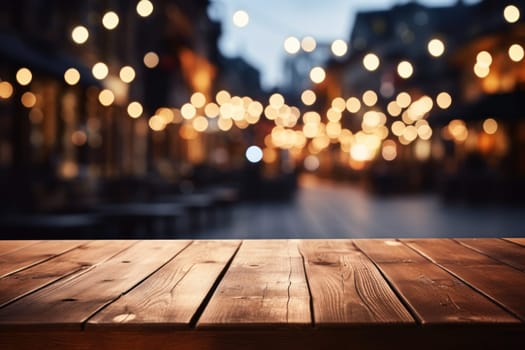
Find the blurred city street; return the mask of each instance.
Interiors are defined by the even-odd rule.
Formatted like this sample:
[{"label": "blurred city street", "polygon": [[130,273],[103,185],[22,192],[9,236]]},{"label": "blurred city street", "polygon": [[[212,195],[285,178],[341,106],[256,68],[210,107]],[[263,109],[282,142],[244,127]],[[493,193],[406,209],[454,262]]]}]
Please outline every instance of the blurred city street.
[{"label": "blurred city street", "polygon": [[525,207],[507,207],[488,205],[474,206],[461,204],[447,205],[434,194],[418,194],[386,197],[382,196],[375,196],[368,192],[350,185],[330,182],[320,182],[310,177],[303,180],[295,197],[289,202],[281,202],[245,203],[234,208],[231,220],[225,225],[205,230],[192,237],[216,239],[241,238],[247,239],[280,238],[335,238],[436,237],[504,237],[523,236],[525,220]]}]

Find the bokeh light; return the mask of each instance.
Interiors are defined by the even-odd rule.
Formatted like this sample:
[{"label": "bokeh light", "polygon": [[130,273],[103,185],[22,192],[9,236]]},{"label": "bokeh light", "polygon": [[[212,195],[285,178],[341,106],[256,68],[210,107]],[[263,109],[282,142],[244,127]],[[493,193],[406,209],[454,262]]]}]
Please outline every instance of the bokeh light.
[{"label": "bokeh light", "polygon": [[134,69],[130,66],[126,66],[122,67],[119,73],[120,79],[125,83],[131,83],[135,78],[136,74]]},{"label": "bokeh light", "polygon": [[522,46],[518,44],[514,44],[510,46],[508,50],[508,54],[511,60],[515,62],[519,62],[519,61],[523,60],[525,54],[524,50]]},{"label": "bokeh light", "polygon": [[76,44],[82,44],[86,42],[88,40],[89,36],[89,32],[87,28],[83,26],[76,26],[72,31],[71,36],[73,40]]},{"label": "bokeh light", "polygon": [[21,68],[17,71],[16,75],[16,79],[19,84],[23,86],[26,86],[30,84],[32,80],[32,72],[27,68]]},{"label": "bokeh light", "polygon": [[438,94],[436,98],[436,102],[439,108],[443,109],[447,109],[451,106],[452,102],[452,97],[446,92],[442,92]]},{"label": "bokeh light", "polygon": [[287,38],[286,38],[283,45],[285,50],[288,54],[296,54],[301,49],[301,45],[300,41],[295,37],[291,36]]},{"label": "bokeh light", "polygon": [[12,84],[6,81],[1,81],[0,84],[0,98],[5,99],[9,99],[12,95],[14,90]]},{"label": "bokeh light", "polygon": [[249,147],[248,147],[245,153],[245,156],[248,161],[252,163],[257,163],[261,161],[263,157],[263,152],[261,148],[257,146],[253,145]]},{"label": "bokeh light", "polygon": [[373,53],[369,53],[364,56],[363,60],[363,64],[365,68],[369,71],[375,71],[379,67],[380,63],[379,57]]},{"label": "bokeh light", "polygon": [[348,49],[348,45],[347,44],[344,40],[338,39],[334,41],[333,41],[331,45],[331,50],[334,55],[338,57],[342,57],[343,56],[347,53]]},{"label": "bokeh light", "polygon": [[115,99],[115,95],[114,94],[111,90],[107,89],[104,89],[99,93],[98,97],[100,104],[107,107],[108,106],[112,105]]},{"label": "bokeh light", "polygon": [[159,63],[159,57],[157,53],[150,51],[151,52],[147,52],[144,56],[143,59],[144,64],[146,67],[151,69],[157,67],[157,66]]},{"label": "bokeh light", "polygon": [[314,91],[308,89],[308,90],[303,91],[301,95],[301,101],[302,101],[304,105],[309,106],[313,105],[315,103],[316,99],[316,95]]},{"label": "bokeh light", "polygon": [[439,57],[444,54],[445,48],[444,43],[440,39],[434,38],[428,42],[427,48],[429,53],[433,56],[435,57]]},{"label": "bokeh light", "polygon": [[111,11],[110,11],[106,13],[105,13],[102,19],[102,23],[105,28],[109,30],[113,30],[114,29],[118,26],[119,22],[119,17],[115,12]]},{"label": "bokeh light", "polygon": [[139,118],[143,113],[143,109],[142,105],[138,102],[136,101],[132,101],[134,102],[129,103],[127,108],[127,112],[130,117],[136,119],[134,118]]},{"label": "bokeh light", "polygon": [[80,74],[78,70],[74,68],[70,68],[66,70],[64,74],[64,80],[67,84],[72,86],[77,84],[80,80]]},{"label": "bokeh light", "polygon": [[406,61],[403,61],[398,64],[397,69],[398,74],[401,78],[406,79],[410,78],[412,75],[414,70],[412,65],[410,62]]},{"label": "bokeh light", "polygon": [[153,3],[151,1],[147,0],[141,0],[137,3],[136,10],[140,17],[147,17],[151,15],[154,9]]},{"label": "bokeh light", "polygon": [[108,67],[105,63],[101,62],[97,62],[92,68],[92,73],[95,78],[99,80],[102,80],[106,78],[109,72],[109,68]]},{"label": "bokeh light", "polygon": [[503,14],[506,21],[510,23],[514,23],[518,21],[520,17],[520,11],[516,6],[512,5],[509,5],[504,8]]},{"label": "bokeh light", "polygon": [[318,84],[324,81],[326,77],[326,74],[324,69],[320,67],[316,67],[312,68],[309,75],[310,75],[310,79],[315,83]]},{"label": "bokeh light", "polygon": [[498,128],[498,124],[496,120],[492,118],[488,118],[486,119],[485,119],[482,125],[484,132],[490,135],[494,134],[497,132]]},{"label": "bokeh light", "polygon": [[36,95],[34,93],[30,92],[25,92],[21,97],[21,102],[23,106],[27,108],[31,108],[34,107],[37,101]]},{"label": "bokeh light", "polygon": [[314,38],[310,36],[305,36],[301,41],[301,48],[306,52],[313,52],[316,48],[317,44],[315,39]]},{"label": "bokeh light", "polygon": [[242,28],[248,25],[249,21],[249,16],[247,12],[243,10],[239,10],[234,13],[232,17],[233,23],[236,27]]}]

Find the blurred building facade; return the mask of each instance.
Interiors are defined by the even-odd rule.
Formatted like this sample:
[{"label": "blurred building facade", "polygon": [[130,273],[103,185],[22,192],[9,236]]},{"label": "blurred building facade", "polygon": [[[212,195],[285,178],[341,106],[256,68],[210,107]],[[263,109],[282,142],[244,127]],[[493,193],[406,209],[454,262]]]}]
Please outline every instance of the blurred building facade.
[{"label": "blurred building facade", "polygon": [[[378,192],[407,191],[438,188],[447,198],[488,199],[518,201],[525,193],[524,150],[524,110],[518,101],[523,98],[523,37],[525,26],[518,12],[516,19],[508,20],[504,14],[507,3],[486,0],[474,5],[467,5],[460,1],[448,7],[429,7],[413,2],[395,6],[389,10],[358,13],[349,41],[349,53],[342,58],[334,57],[326,64],[327,78],[321,83],[313,86],[321,105],[317,105],[328,126],[335,119],[340,125],[338,135],[318,157],[321,163],[320,172],[326,175],[340,174],[346,178],[365,179]],[[523,8],[524,1],[514,1],[515,8]],[[345,147],[344,137],[350,140]],[[334,113],[343,115],[333,119]]]},{"label": "blurred building facade", "polygon": [[212,102],[219,89],[241,91],[241,84],[249,84],[250,90],[260,96],[262,92],[257,71],[242,60],[228,60],[219,53],[217,46],[222,27],[207,16],[208,0],[187,2],[178,0],[148,1],[105,1],[93,0],[80,2],[23,0],[6,4],[0,15],[0,125],[0,173],[5,210],[45,210],[67,204],[73,197],[87,200],[103,186],[111,188],[122,179],[149,179],[153,182],[176,183],[184,177],[191,176],[193,167],[211,162],[220,166],[230,157],[229,146],[243,141],[241,132],[224,135],[215,135],[219,131],[213,110],[205,116],[203,104],[193,110],[202,116],[200,132],[196,132],[194,116],[183,115],[180,108],[194,98]]}]

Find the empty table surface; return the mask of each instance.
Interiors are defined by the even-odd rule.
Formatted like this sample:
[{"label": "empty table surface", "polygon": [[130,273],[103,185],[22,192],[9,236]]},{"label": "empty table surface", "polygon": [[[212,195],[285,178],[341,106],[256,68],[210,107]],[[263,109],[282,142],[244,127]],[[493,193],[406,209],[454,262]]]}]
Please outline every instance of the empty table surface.
[{"label": "empty table surface", "polygon": [[495,239],[264,240],[228,240],[206,241],[172,240],[0,241],[0,349],[68,348],[91,349],[248,349],[417,348],[525,348],[525,238]]}]

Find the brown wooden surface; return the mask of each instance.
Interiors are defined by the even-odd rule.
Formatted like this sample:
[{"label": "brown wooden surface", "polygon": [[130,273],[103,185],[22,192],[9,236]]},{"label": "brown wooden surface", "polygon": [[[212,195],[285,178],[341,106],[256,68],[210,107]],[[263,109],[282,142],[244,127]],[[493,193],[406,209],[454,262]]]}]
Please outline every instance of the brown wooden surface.
[{"label": "brown wooden surface", "polygon": [[476,238],[464,238],[455,240],[465,246],[499,261],[514,267],[525,272],[525,247],[520,246],[508,241],[500,239]]},{"label": "brown wooden surface", "polygon": [[297,241],[244,241],[231,265],[203,313],[198,322],[197,327],[231,327],[244,326],[248,327],[269,326],[293,326],[310,325],[311,319],[308,289],[301,256],[298,251]]},{"label": "brown wooden surface", "polygon": [[43,241],[38,244],[25,246],[20,249],[14,250],[0,256],[0,277],[2,277],[9,274],[31,266],[44,261],[74,248],[75,247],[85,243],[85,241]]},{"label": "brown wooden surface", "polygon": [[74,327],[80,329],[83,322],[95,313],[143,280],[172,258],[182,249],[188,245],[189,241],[142,241],[116,255],[101,265],[82,273],[63,279],[52,285],[40,290],[5,307],[0,310],[0,325],[6,328],[11,327],[32,327],[37,325],[43,327]]},{"label": "brown wooden surface", "polygon": [[506,241],[509,241],[522,246],[525,246],[525,238],[505,238]]},{"label": "brown wooden surface", "polygon": [[63,254],[42,263],[10,275],[0,279],[0,306],[4,305],[35,290],[40,288],[70,274],[87,269],[109,258],[134,243],[133,241],[93,241],[69,251]]},{"label": "brown wooden surface", "polygon": [[449,239],[419,239],[417,240],[405,240],[409,246],[423,254],[436,263],[455,275],[511,312],[522,320],[525,320],[525,273],[488,257],[473,250],[465,247],[454,241]]},{"label": "brown wooden surface", "polygon": [[365,349],[389,348],[462,349],[466,348],[525,349],[525,273],[522,268],[525,248],[515,239],[420,239],[384,240],[305,240],[187,241],[0,241],[0,336],[0,349],[264,349],[333,349],[343,347]]},{"label": "brown wooden surface", "polygon": [[413,319],[386,282],[372,262],[355,248],[350,240],[331,241],[323,240],[302,241],[300,251],[304,258],[306,271],[312,296],[315,320],[315,325],[320,327],[327,326],[338,326],[352,324],[380,324],[412,323]]},{"label": "brown wooden surface", "polygon": [[234,254],[241,241],[198,241],[193,243],[151,277],[102,311],[89,321],[88,326],[112,326],[124,324],[128,326],[161,325],[173,327],[188,327],[192,319],[208,294],[221,273]]},{"label": "brown wooden surface", "polygon": [[360,249],[375,262],[405,302],[414,312],[421,323],[427,325],[457,323],[461,324],[476,323],[519,323],[520,321],[481,294],[475,291],[469,286],[434,264],[402,243],[394,240],[355,240],[356,245]]}]

